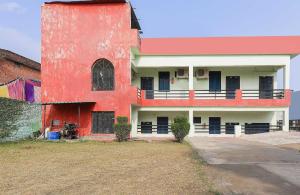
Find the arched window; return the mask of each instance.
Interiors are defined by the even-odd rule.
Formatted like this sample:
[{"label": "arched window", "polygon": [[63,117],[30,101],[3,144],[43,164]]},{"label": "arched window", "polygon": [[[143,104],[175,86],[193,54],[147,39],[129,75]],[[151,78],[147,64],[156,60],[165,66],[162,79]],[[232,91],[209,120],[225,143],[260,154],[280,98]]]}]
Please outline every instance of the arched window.
[{"label": "arched window", "polygon": [[101,59],[96,61],[92,68],[92,90],[95,91],[107,91],[114,90],[114,67],[112,63],[109,60],[105,59]]}]

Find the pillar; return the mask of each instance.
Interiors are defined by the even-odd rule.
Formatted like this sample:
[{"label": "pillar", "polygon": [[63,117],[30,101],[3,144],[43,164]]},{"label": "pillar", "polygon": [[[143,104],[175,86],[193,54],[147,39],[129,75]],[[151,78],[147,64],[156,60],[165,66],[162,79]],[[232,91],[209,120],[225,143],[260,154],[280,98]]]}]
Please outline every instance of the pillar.
[{"label": "pillar", "polygon": [[194,90],[194,85],[193,87],[194,79],[194,74],[193,65],[189,65],[189,90]]},{"label": "pillar", "polygon": [[193,122],[194,114],[194,110],[193,109],[189,109],[189,118],[190,128],[189,137],[193,137],[195,133],[194,123]]},{"label": "pillar", "polygon": [[137,137],[138,131],[137,133],[138,129],[137,131],[138,119],[138,110],[136,108],[132,108],[131,113],[131,124],[132,126],[131,137]]},{"label": "pillar", "polygon": [[284,84],[283,85],[284,89],[290,89],[290,63],[289,63],[285,65],[283,69],[283,80]]},{"label": "pillar", "polygon": [[235,133],[235,137],[241,137],[242,133],[242,126],[240,125],[235,125],[234,127]]},{"label": "pillar", "polygon": [[283,131],[285,132],[289,132],[289,108],[286,108],[283,112]]}]

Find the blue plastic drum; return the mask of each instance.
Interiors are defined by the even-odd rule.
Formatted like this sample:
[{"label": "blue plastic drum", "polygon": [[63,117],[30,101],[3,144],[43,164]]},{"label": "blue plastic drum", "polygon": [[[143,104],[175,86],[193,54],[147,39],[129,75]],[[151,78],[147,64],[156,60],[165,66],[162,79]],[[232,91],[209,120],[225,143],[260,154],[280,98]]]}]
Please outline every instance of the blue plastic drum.
[{"label": "blue plastic drum", "polygon": [[60,132],[48,132],[48,140],[53,140],[53,141],[61,139],[60,138]]}]

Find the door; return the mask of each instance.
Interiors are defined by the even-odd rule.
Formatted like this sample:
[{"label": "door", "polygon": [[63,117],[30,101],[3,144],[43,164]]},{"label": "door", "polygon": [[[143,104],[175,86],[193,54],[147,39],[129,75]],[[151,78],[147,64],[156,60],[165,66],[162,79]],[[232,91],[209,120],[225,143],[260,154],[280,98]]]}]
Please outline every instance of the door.
[{"label": "door", "polygon": [[159,72],[159,90],[162,91],[169,91],[170,89],[170,72]]},{"label": "door", "polygon": [[238,89],[240,89],[240,77],[238,76],[227,76],[226,79],[226,98],[229,99],[234,99],[235,97],[235,91]]},{"label": "door", "polygon": [[141,133],[144,134],[152,134],[152,122],[141,122]]},{"label": "door", "polygon": [[221,118],[219,117],[209,117],[209,134],[221,134]]},{"label": "door", "polygon": [[218,91],[219,93],[221,90],[221,71],[210,71],[209,74],[209,91],[214,92]]},{"label": "door", "polygon": [[273,99],[273,76],[260,76],[259,79],[259,98],[262,99]]},{"label": "door", "polygon": [[238,123],[226,123],[225,128],[226,135],[227,134],[234,134],[235,132],[235,126],[240,124]]},{"label": "door", "polygon": [[270,128],[270,124],[268,123],[255,123],[247,124],[246,122],[245,127],[245,134],[255,134],[269,132]]},{"label": "door", "polygon": [[113,129],[114,121],[114,112],[93,112],[92,115],[92,133],[95,134],[112,134],[114,133]]},{"label": "door", "polygon": [[168,134],[168,117],[157,117],[157,133],[160,134]]},{"label": "door", "polygon": [[154,78],[152,77],[141,77],[141,89],[146,91],[146,97],[144,98],[149,99],[154,99]]}]

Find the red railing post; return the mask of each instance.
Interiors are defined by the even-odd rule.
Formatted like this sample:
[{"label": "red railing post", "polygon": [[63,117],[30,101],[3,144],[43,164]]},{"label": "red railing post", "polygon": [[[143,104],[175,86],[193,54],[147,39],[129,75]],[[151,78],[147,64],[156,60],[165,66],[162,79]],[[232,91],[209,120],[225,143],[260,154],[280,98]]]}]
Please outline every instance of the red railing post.
[{"label": "red railing post", "polygon": [[192,100],[195,98],[195,91],[193,90],[189,90],[189,99]]},{"label": "red railing post", "polygon": [[291,99],[292,91],[290,89],[285,89],[284,92],[284,99],[285,101],[288,105],[289,107],[291,103]]},{"label": "red railing post", "polygon": [[242,95],[243,97],[242,92],[242,90],[241,89],[237,89],[235,92],[235,99],[239,101],[240,100],[242,100]]}]

